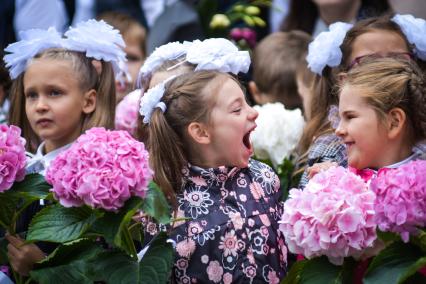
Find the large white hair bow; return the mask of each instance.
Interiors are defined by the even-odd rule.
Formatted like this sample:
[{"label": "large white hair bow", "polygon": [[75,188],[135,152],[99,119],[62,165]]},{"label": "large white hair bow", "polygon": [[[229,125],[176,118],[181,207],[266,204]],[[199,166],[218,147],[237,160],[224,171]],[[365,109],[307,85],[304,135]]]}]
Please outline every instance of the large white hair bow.
[{"label": "large white hair bow", "polygon": [[126,61],[126,55],[123,49],[125,47],[125,43],[119,31],[114,28],[102,20],[98,21],[92,19],[85,22],[78,23],[75,28],[71,27],[69,29],[64,35],[66,36],[65,43],[65,48],[76,51],[85,52],[87,57],[89,57],[112,63],[116,71],[119,71],[118,61]]},{"label": "large white hair bow", "polygon": [[347,23],[341,22],[337,22],[329,25],[329,31],[323,32],[318,35],[309,45],[307,58],[308,66],[312,72],[321,75],[323,70],[325,66],[334,67],[338,66],[341,62],[342,58],[342,52],[340,49],[340,45],[342,44],[347,32],[351,29],[353,25]]},{"label": "large white hair bow", "polygon": [[22,40],[8,45],[5,51],[9,53],[3,57],[7,68],[9,68],[11,78],[14,79],[18,77],[26,68],[29,60],[42,51],[49,48],[63,47],[64,43],[60,35],[53,26],[47,30],[39,29],[32,29],[20,32],[20,36]]},{"label": "large white hair bow", "polygon": [[222,72],[229,72],[237,75],[240,72],[246,73],[248,71],[250,64],[250,57],[248,51],[239,51],[237,47],[229,40],[222,38],[212,38],[201,41],[195,41],[188,49],[186,59],[189,62],[196,65],[195,71],[206,70],[216,70]]},{"label": "large white hair bow", "polygon": [[411,15],[402,15],[396,14],[391,20],[399,25],[402,31],[405,35],[410,44],[414,44],[414,52],[417,57],[423,60],[426,60],[426,21],[420,18],[416,18]]}]

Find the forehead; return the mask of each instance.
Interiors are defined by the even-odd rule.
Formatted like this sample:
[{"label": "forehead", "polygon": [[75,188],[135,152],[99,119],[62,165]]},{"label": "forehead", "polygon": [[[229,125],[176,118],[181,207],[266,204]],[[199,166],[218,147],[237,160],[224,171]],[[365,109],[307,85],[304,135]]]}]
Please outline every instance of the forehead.
[{"label": "forehead", "polygon": [[339,111],[343,111],[354,108],[358,108],[366,105],[365,99],[363,98],[363,94],[369,90],[355,86],[349,85],[350,84],[345,84],[342,88],[339,95]]},{"label": "forehead", "polygon": [[61,82],[71,82],[78,81],[76,74],[71,61],[67,60],[59,59],[39,58],[32,61],[28,66],[25,72],[24,77],[24,87],[28,84],[41,83],[45,81],[49,81],[50,83]]},{"label": "forehead", "polygon": [[239,84],[234,80],[230,78],[219,78],[222,76],[219,76],[213,83],[217,85],[211,87],[216,88],[216,99],[217,105],[220,105],[227,106],[232,103],[236,100],[240,98],[244,98],[244,94]]},{"label": "forehead", "polygon": [[374,30],[360,35],[353,41],[352,52],[350,58],[351,61],[358,57],[373,54],[379,54],[386,55],[387,53],[402,52],[409,52],[406,43],[402,37],[398,33],[390,31],[382,30]]}]

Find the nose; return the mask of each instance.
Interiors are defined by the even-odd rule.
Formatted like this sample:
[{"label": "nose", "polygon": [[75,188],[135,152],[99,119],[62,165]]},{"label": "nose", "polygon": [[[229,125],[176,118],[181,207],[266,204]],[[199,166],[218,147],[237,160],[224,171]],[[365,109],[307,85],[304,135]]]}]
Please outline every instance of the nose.
[{"label": "nose", "polygon": [[342,122],[342,121],[341,119],[335,131],[335,134],[340,137],[342,137],[346,135],[346,130]]},{"label": "nose", "polygon": [[45,96],[39,96],[39,97],[36,102],[35,109],[38,112],[43,112],[47,111],[49,107],[48,104],[47,100],[43,97]]},{"label": "nose", "polygon": [[249,110],[248,119],[251,120],[256,120],[259,114],[257,110],[256,110],[252,107],[250,105]]}]

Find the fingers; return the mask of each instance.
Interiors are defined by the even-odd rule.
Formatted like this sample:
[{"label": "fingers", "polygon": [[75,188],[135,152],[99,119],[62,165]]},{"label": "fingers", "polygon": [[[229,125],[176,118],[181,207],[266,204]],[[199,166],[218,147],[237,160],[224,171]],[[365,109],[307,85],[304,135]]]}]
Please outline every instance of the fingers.
[{"label": "fingers", "polygon": [[25,243],[23,242],[25,241],[20,238],[16,236],[13,236],[9,234],[6,234],[5,237],[8,241],[10,245],[11,243],[14,247],[18,248],[20,247]]},{"label": "fingers", "polygon": [[333,167],[337,167],[338,165],[336,162],[326,161],[327,162],[317,163],[313,165],[307,169],[308,177],[310,179],[318,173],[329,169]]}]

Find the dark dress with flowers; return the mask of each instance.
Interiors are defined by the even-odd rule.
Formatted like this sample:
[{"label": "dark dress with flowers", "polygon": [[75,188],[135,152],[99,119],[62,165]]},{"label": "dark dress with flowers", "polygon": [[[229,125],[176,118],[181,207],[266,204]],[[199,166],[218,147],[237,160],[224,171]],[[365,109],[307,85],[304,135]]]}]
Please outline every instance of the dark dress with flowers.
[{"label": "dark dress with flowers", "polygon": [[[172,277],[177,283],[277,283],[286,275],[286,259],[287,251],[282,234],[278,231],[278,221],[282,213],[281,191],[278,177],[269,166],[254,160],[250,160],[249,167],[245,169],[225,167],[205,169],[190,166],[184,170],[182,193],[177,196],[178,202],[177,218],[184,217],[190,220],[177,223],[171,232],[171,239],[176,242],[176,257]],[[153,237],[158,231],[158,226],[153,223],[148,223],[146,227],[146,238]]]}]

